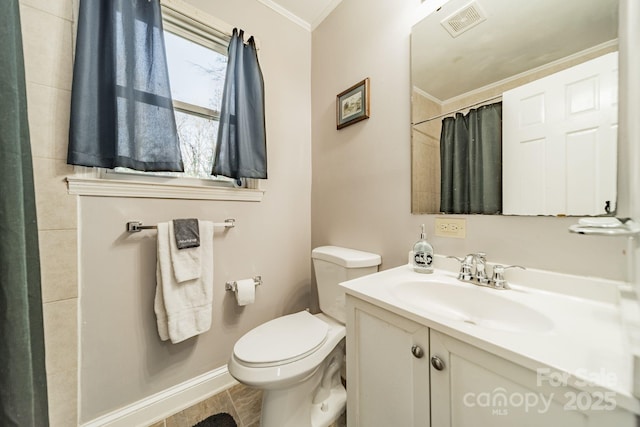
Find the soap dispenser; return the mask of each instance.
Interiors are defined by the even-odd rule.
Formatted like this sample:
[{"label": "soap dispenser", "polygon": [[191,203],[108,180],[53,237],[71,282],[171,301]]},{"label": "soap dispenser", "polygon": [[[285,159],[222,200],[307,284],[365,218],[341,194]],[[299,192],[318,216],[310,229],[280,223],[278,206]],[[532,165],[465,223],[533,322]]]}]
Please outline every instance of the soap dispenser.
[{"label": "soap dispenser", "polygon": [[433,254],[434,254],[432,245],[427,242],[424,223],[422,224],[420,238],[415,244],[413,248],[413,262],[412,262],[414,271],[421,273],[433,273]]}]

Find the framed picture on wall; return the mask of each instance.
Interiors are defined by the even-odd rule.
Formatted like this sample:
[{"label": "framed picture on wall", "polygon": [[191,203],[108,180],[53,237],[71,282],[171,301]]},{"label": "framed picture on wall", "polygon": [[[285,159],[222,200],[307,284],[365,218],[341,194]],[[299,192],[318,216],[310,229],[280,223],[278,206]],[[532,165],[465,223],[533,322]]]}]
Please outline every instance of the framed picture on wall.
[{"label": "framed picture on wall", "polygon": [[366,78],[337,95],[336,104],[336,115],[337,129],[341,129],[345,127],[365,119],[368,119],[370,115],[369,88],[369,78]]}]

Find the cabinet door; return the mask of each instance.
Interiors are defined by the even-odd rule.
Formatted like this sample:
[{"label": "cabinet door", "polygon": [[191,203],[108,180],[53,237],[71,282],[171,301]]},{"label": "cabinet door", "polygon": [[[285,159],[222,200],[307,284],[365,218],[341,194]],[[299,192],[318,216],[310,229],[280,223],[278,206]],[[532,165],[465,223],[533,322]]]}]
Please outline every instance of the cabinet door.
[{"label": "cabinet door", "polygon": [[564,427],[635,426],[635,419],[631,414],[615,408],[615,394],[604,395],[597,391],[592,394],[564,385],[559,381],[550,381],[554,374],[552,370],[542,366],[538,372],[530,370],[450,337],[432,330],[430,334],[431,357],[437,356],[443,363],[441,371],[431,365],[431,400],[432,410],[431,419],[433,427],[473,427],[480,426],[503,427],[539,427],[560,426]]},{"label": "cabinet door", "polygon": [[349,427],[386,427],[393,426],[412,427],[429,427],[429,350],[428,329],[424,326],[347,295],[347,414]]}]

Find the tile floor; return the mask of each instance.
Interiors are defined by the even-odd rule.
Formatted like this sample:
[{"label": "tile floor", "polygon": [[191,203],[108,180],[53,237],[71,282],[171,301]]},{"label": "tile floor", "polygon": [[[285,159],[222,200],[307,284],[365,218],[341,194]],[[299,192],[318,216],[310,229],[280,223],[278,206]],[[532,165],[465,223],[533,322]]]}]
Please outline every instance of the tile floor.
[{"label": "tile floor", "polygon": [[234,419],[239,427],[259,427],[259,423],[262,394],[260,390],[255,389],[239,384],[238,384],[199,403],[150,426],[151,427],[191,427],[211,415],[223,412],[229,413]]},{"label": "tile floor", "polygon": [[[191,427],[211,415],[223,412],[229,413],[234,419],[239,427],[259,427],[260,423],[260,414],[262,398],[262,391],[253,388],[238,384],[193,406],[173,415],[162,421],[153,424],[148,427]],[[344,413],[331,427],[346,427],[346,417]]]}]

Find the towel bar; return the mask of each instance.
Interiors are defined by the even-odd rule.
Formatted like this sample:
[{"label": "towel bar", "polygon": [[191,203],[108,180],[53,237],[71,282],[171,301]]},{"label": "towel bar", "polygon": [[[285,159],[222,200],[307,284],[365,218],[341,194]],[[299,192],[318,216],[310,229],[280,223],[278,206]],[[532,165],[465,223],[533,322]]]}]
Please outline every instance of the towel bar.
[{"label": "towel bar", "polygon": [[[138,221],[130,221],[126,223],[126,231],[130,233],[139,232],[143,230],[152,229],[157,229],[157,225],[153,225],[149,226],[142,225],[142,222]],[[235,219],[227,219],[222,223],[213,223],[214,227],[218,227],[231,228],[235,227]]]},{"label": "towel bar", "polygon": [[[236,291],[237,285],[236,281],[227,281],[225,285],[225,290],[230,291]],[[253,278],[255,286],[258,286],[262,284],[262,280],[261,276],[254,276]]]}]

